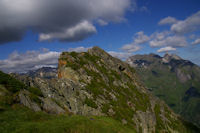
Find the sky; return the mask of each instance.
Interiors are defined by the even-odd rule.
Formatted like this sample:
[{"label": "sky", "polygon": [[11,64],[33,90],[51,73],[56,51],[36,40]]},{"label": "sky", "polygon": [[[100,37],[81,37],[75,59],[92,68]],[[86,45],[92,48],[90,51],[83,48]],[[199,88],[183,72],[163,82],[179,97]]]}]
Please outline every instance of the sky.
[{"label": "sky", "polygon": [[30,70],[34,70],[44,66],[49,67],[56,67],[60,53],[64,51],[73,51],[82,52],[94,46],[98,46],[117,58],[124,60],[130,56],[137,54],[145,54],[154,53],[162,56],[166,53],[171,53],[176,54],[185,59],[190,60],[200,66],[200,0],[99,0],[25,0],[19,0],[15,1],[11,0],[0,0],[0,70],[7,72],[26,72]]}]

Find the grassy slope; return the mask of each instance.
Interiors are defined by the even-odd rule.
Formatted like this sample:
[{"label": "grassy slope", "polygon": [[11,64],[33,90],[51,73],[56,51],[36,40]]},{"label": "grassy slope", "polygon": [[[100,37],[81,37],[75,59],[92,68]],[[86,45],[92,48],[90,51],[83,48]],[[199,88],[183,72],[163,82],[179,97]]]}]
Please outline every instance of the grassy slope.
[{"label": "grassy slope", "polygon": [[0,112],[0,132],[3,133],[30,133],[34,132],[41,133],[90,133],[119,133],[117,132],[124,133],[131,133],[135,132],[133,130],[128,128],[120,123],[119,122],[107,117],[88,117],[73,115],[51,115],[41,112],[34,112],[26,108],[19,105],[15,105],[11,108],[7,108],[4,112]]},{"label": "grassy slope", "polygon": [[[183,84],[177,78],[175,73],[171,72],[167,66],[157,67],[160,65],[156,65],[152,67],[147,69],[142,69],[138,68],[138,73],[146,86],[149,88],[152,88],[153,93],[157,96],[163,100],[177,113],[181,114],[185,118],[188,120],[198,123],[198,117],[200,118],[198,115],[198,110],[200,110],[200,109],[197,103],[200,103],[200,99],[198,98],[191,98],[186,102],[182,100],[186,92],[191,86],[192,83],[198,90],[199,88],[199,83],[195,81],[190,81],[190,80]],[[153,71],[157,72],[157,75],[155,75],[151,72]],[[194,117],[195,115],[195,119]]]},{"label": "grassy slope", "polygon": [[[71,62],[66,59],[70,59],[68,58],[62,58],[61,60],[67,60],[67,62],[66,67],[71,67],[72,69],[77,70],[80,68],[84,68],[85,71],[86,69],[87,74],[96,78],[92,79],[92,80],[91,84],[88,84],[87,89],[94,94],[95,98],[101,95],[109,99],[109,102],[104,104],[102,108],[102,112],[108,115],[109,115],[108,111],[112,105],[112,109],[116,112],[112,117],[117,120],[121,121],[123,119],[127,120],[128,124],[129,126],[129,123],[131,127],[134,123],[131,119],[131,118],[135,112],[131,110],[129,106],[127,106],[127,100],[128,100],[134,103],[136,110],[144,111],[145,112],[149,106],[150,105],[149,101],[148,96],[138,91],[133,83],[127,84],[128,88],[123,88],[122,86],[119,90],[119,87],[113,85],[113,81],[116,80],[120,80],[125,77],[129,78],[129,76],[125,74],[121,73],[122,74],[118,73],[110,68],[109,69],[104,67],[105,66],[98,56],[92,56],[87,53],[85,53],[79,57],[77,53],[71,52],[73,53],[68,53],[77,60],[73,61],[75,62]],[[168,117],[170,121],[170,127],[177,130],[181,132],[190,132],[189,130],[185,131],[186,129],[184,128],[182,124],[183,124],[189,128],[187,129],[194,128],[189,124],[190,125],[185,125],[185,123],[180,123],[180,121],[174,121],[172,117],[171,119],[170,115],[170,111],[166,111],[166,115],[170,117]],[[161,120],[160,112],[157,112],[156,118],[157,120],[156,131],[160,132],[162,130],[166,128]],[[84,65],[86,64],[92,64],[102,73],[100,74],[92,70],[88,70]],[[118,96],[115,97],[119,100],[115,101],[111,99],[110,100],[109,92],[117,92]],[[109,81],[110,82],[106,83],[105,82],[102,78],[102,74],[103,74],[105,78],[107,76]],[[95,108],[95,104],[90,102],[87,102],[89,107],[90,106]],[[107,93],[102,93],[102,88],[106,88]],[[135,69],[131,68],[128,68],[134,73],[135,73]],[[100,62],[101,65],[99,65],[95,62]],[[163,82],[159,82],[161,87]],[[95,100],[94,98],[93,101]],[[161,108],[157,109],[158,110]]]},{"label": "grassy slope", "polygon": [[[90,116],[90,117],[74,115],[64,114],[66,115],[50,115],[46,113],[42,112],[35,112],[23,106],[16,103],[15,97],[21,87],[23,89],[27,87],[17,80],[4,73],[0,71],[0,133],[31,133],[35,132],[40,133],[77,133],[111,133],[109,132],[116,133],[130,133],[128,132],[134,133],[135,131],[123,125],[119,122],[111,118],[105,117],[96,117]],[[28,88],[28,90],[34,94],[40,95],[40,92],[33,88]]]}]

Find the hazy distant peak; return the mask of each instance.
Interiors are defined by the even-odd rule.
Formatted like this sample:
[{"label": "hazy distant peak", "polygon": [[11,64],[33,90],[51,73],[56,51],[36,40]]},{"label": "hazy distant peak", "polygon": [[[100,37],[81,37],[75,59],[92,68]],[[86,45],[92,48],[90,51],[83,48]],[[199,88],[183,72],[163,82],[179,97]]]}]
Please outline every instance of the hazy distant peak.
[{"label": "hazy distant peak", "polygon": [[172,54],[166,53],[163,58],[163,60],[162,58],[163,62],[167,63],[171,61],[172,59],[177,60],[182,60],[182,58],[175,54]]},{"label": "hazy distant peak", "polygon": [[149,56],[157,58],[162,58],[157,54],[151,53],[147,56]]}]

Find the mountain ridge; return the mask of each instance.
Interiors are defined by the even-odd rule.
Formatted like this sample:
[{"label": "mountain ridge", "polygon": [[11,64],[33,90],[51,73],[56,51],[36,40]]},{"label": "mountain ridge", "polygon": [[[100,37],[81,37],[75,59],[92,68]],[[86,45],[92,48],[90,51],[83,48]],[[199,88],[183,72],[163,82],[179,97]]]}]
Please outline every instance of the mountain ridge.
[{"label": "mountain ridge", "polygon": [[52,74],[56,77],[43,76],[49,73],[44,74],[40,71],[36,71],[39,73],[28,75],[21,75],[13,74],[12,76],[23,82],[30,89],[21,89],[16,95],[18,102],[27,107],[37,112],[43,111],[52,114],[63,114],[68,113],[88,117],[93,116],[104,117],[108,117],[116,121],[129,128],[134,132],[140,132],[144,133],[153,132],[195,132],[193,127],[189,125],[177,115],[162,101],[152,95],[140,82],[137,76],[135,69],[131,67],[126,63],[118,59],[113,57],[98,47],[94,47],[86,52],[79,53],[73,52],[64,52],[60,55],[58,69],[58,74]]},{"label": "mountain ridge", "polygon": [[[190,61],[182,59],[180,56],[167,54],[162,57],[155,55],[150,54],[148,55],[136,55],[131,57],[127,60],[127,64],[128,63],[136,69],[138,74],[146,87],[147,87],[157,96],[163,100],[177,113],[181,114],[186,119],[199,125],[199,121],[200,115],[198,110],[199,110],[200,97],[197,92],[200,92],[200,67]],[[197,93],[197,95],[194,95],[194,92]]]}]

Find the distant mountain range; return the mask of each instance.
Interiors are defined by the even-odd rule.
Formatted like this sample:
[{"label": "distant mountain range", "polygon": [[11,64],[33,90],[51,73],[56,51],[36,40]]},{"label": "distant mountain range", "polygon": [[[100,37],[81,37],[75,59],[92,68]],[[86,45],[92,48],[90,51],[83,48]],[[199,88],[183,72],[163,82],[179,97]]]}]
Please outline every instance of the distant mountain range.
[{"label": "distant mountain range", "polygon": [[128,63],[137,70],[136,71],[144,85],[158,97],[165,101],[174,111],[182,116],[186,119],[200,126],[200,67],[189,61],[185,60],[178,56],[174,54],[165,54],[163,58],[158,55],[154,54],[149,54],[147,55],[136,55],[131,57],[127,59],[127,63]]}]

